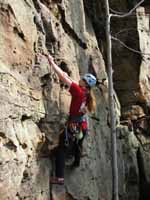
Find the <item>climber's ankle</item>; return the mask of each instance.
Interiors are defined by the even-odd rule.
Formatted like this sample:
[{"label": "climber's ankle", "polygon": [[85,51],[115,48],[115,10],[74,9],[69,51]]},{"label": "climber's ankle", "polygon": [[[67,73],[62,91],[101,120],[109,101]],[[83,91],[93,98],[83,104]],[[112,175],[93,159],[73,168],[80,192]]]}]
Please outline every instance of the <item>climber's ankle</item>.
[{"label": "climber's ankle", "polygon": [[57,177],[55,178],[50,178],[50,183],[53,184],[64,184],[64,178]]}]

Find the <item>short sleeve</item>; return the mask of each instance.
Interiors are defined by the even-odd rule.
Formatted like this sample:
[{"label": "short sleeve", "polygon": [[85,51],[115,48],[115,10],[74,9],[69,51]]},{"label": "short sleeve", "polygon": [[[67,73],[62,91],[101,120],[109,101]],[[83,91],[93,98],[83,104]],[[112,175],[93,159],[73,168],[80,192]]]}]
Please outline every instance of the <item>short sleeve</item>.
[{"label": "short sleeve", "polygon": [[74,82],[73,81],[70,87],[69,92],[70,92],[72,96],[79,96],[82,92],[82,91],[79,85]]}]

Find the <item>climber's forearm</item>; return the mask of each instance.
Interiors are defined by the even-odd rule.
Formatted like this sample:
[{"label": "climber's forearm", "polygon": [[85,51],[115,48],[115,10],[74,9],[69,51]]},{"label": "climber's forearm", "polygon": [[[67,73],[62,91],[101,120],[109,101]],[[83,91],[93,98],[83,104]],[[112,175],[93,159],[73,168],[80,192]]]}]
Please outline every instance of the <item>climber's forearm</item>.
[{"label": "climber's forearm", "polygon": [[60,79],[64,76],[63,73],[64,75],[64,71],[62,70],[61,69],[61,68],[56,65],[54,61],[50,61],[48,57],[49,64],[53,67],[53,68],[55,72],[56,72]]},{"label": "climber's forearm", "polygon": [[69,86],[71,85],[73,81],[71,80],[67,73],[66,73],[62,70],[61,69],[61,68],[57,66],[52,57],[48,55],[48,60],[49,62],[52,66],[54,70],[57,74],[60,79],[61,80],[66,84]]}]

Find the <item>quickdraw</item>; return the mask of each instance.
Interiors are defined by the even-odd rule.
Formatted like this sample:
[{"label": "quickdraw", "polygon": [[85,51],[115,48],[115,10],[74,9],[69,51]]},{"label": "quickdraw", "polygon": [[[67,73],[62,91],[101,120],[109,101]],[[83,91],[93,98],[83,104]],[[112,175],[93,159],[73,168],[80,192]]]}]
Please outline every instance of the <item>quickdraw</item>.
[{"label": "quickdraw", "polygon": [[69,140],[68,133],[68,129],[67,131],[68,127],[66,126],[65,125],[64,134],[65,132],[65,136],[64,140],[65,146],[69,146]]}]

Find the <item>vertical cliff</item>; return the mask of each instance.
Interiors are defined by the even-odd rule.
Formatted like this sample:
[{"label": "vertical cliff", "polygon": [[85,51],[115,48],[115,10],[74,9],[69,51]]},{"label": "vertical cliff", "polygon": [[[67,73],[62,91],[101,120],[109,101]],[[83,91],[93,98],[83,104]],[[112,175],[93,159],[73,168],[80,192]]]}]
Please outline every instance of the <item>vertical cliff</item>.
[{"label": "vertical cliff", "polygon": [[[0,53],[0,109],[1,113],[0,120],[0,200],[12,199],[17,200],[44,200],[53,199],[84,200],[111,200],[112,187],[111,156],[110,121],[108,106],[108,95],[107,72],[104,61],[106,57],[105,28],[104,22],[105,16],[102,2],[89,0],[22,0],[0,0],[0,42],[1,46]],[[145,130],[149,131],[149,125],[146,117],[149,113],[149,53],[149,18],[146,14],[150,8],[146,5],[142,6],[136,12],[129,24],[128,20],[118,21],[113,21],[112,26],[113,35],[126,27],[125,34],[119,39],[135,48],[142,53],[138,54],[130,52],[119,44],[114,43],[113,50],[114,81],[116,93],[115,105],[117,120],[118,162],[119,166],[119,196],[121,200],[144,200],[148,200],[150,195],[148,189],[149,183],[149,137],[144,135],[140,128],[135,126],[137,120],[144,116],[141,127]],[[49,184],[49,178],[54,172],[52,151],[57,144],[59,133],[66,121],[70,100],[68,89],[60,81],[49,65],[45,57],[41,56],[41,52],[48,52],[52,54],[57,64],[74,79],[78,81],[80,76],[87,72],[91,72],[97,76],[99,83],[94,91],[97,99],[97,108],[95,114],[89,116],[90,132],[84,143],[84,151],[85,155],[82,159],[80,167],[72,171],[66,167],[65,176],[65,186],[53,186]],[[117,9],[119,4],[126,11],[130,8],[126,1],[112,1],[112,8]],[[124,124],[120,126],[120,116]]]}]

